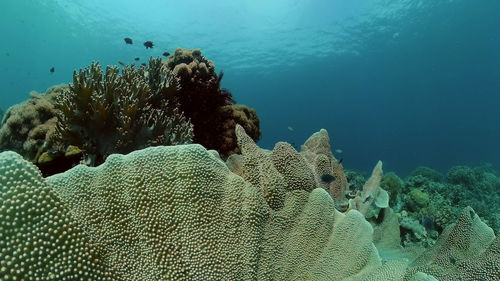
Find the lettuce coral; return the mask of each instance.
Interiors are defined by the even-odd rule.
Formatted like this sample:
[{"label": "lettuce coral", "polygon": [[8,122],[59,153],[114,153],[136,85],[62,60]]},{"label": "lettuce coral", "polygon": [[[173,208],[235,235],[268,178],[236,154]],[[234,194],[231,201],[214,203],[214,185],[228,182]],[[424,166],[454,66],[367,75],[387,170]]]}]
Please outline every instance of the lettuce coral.
[{"label": "lettuce coral", "polygon": [[[372,240],[373,228],[359,210],[338,211],[330,193],[318,184],[315,174],[315,163],[286,143],[278,143],[272,151],[260,149],[238,125],[236,131],[242,154],[230,158],[227,165],[215,154],[196,144],[152,147],[124,155],[112,154],[98,167],[78,166],[66,172],[43,179],[37,168],[13,152],[0,152],[0,269],[5,280],[270,280],[420,280],[448,279],[453,280],[497,280],[499,264],[499,244],[492,231],[482,223],[472,209],[466,208],[458,222],[446,232],[440,242],[429,250],[408,260],[396,254],[382,260]],[[375,168],[367,190],[374,190],[381,177],[381,163]],[[281,196],[267,196],[274,183],[281,185],[276,191]],[[395,223],[384,210],[384,221]]]}]

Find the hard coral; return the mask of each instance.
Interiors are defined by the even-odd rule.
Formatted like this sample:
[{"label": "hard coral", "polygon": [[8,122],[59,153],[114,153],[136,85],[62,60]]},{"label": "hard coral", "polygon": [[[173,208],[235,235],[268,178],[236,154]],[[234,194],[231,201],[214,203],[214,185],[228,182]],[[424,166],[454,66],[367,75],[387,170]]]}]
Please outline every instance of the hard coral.
[{"label": "hard coral", "polygon": [[419,271],[431,274],[441,280],[497,280],[500,275],[500,255],[498,239],[495,236],[492,229],[482,222],[472,208],[466,207],[462,212],[456,223],[446,228],[434,246],[417,257],[410,265],[414,268],[407,273],[408,277],[412,272]]},{"label": "hard coral", "polygon": [[[238,125],[236,131],[241,149],[240,160],[242,176],[234,174],[215,154],[198,145],[158,146],[123,155],[114,154],[98,167],[78,166],[64,173],[43,179],[35,167],[13,152],[0,153],[0,258],[2,276],[8,280],[299,280],[436,280],[433,275],[441,280],[497,280],[500,266],[500,244],[490,228],[483,223],[471,208],[465,208],[457,223],[449,228],[432,248],[407,259],[395,252],[385,255],[389,259],[383,260],[373,242],[373,228],[356,209],[343,213],[337,210],[331,196],[317,184],[310,162],[288,144],[280,143],[271,151],[260,149]],[[383,241],[385,228],[379,228],[378,245],[392,244],[395,231],[391,230],[391,239]],[[381,174],[380,163],[368,183],[369,191]],[[266,192],[272,189],[283,196],[274,196],[270,205]],[[384,210],[384,221],[392,224],[396,219]]]},{"label": "hard coral", "polygon": [[389,196],[388,192],[381,188],[380,186],[383,175],[382,164],[379,160],[377,164],[374,168],[371,175],[363,186],[362,190],[358,191],[355,197],[349,200],[349,209],[354,209],[360,211],[367,219],[374,218],[378,218],[380,210],[389,207]]},{"label": "hard coral", "polygon": [[[0,234],[8,239],[7,247],[1,247],[0,260],[4,265],[1,272],[7,279],[108,280],[342,280],[347,278],[381,280],[388,276],[403,274],[405,266],[395,269],[382,264],[378,253],[371,241],[371,227],[359,212],[353,211],[343,214],[335,210],[333,200],[323,188],[305,190],[295,185],[281,199],[282,209],[274,210],[267,205],[258,188],[228,170],[225,164],[198,144],[185,146],[154,147],[128,154],[109,156],[104,164],[96,168],[81,166],[43,180],[32,165],[23,161],[13,153],[0,154],[0,160],[5,162],[0,171],[0,179],[4,179],[0,195],[5,207],[0,209]],[[287,164],[289,150],[282,150],[277,160],[287,174],[281,175],[291,184],[301,181],[298,177],[288,180],[289,172],[301,167],[300,161]],[[17,218],[14,229],[8,222],[13,215]],[[23,217],[23,210],[28,210],[30,217]],[[28,245],[27,253],[17,250]],[[34,208],[43,202],[42,208]]]},{"label": "hard coral", "polygon": [[50,140],[50,135],[54,133],[56,120],[57,110],[54,105],[56,100],[70,90],[67,85],[60,85],[49,88],[45,94],[31,93],[29,99],[22,103],[9,108],[2,121],[0,132],[0,150],[11,150],[17,152],[30,161],[37,164],[41,155],[46,152],[64,149],[60,147],[55,147]]},{"label": "hard coral", "polygon": [[410,176],[415,176],[420,175],[430,180],[435,182],[439,182],[442,181],[443,177],[443,175],[437,171],[431,168],[423,166],[420,166],[411,172]]},{"label": "hard coral", "polygon": [[261,134],[259,124],[260,123],[255,109],[251,109],[244,105],[235,104],[233,105],[226,105],[218,108],[218,113],[220,114],[223,123],[219,126],[223,129],[221,138],[224,140],[218,149],[227,159],[227,156],[240,152],[237,142],[235,142],[235,130],[236,124],[241,124],[249,136],[254,140],[258,140]]},{"label": "hard coral", "polygon": [[189,121],[179,110],[176,103],[167,100],[178,88],[177,80],[159,58],[150,60],[148,66],[136,68],[129,66],[125,67],[120,76],[118,67],[107,67],[104,74],[99,64],[95,63],[83,70],[74,73],[69,93],[61,98],[58,104],[59,110],[57,128],[57,139],[64,143],[77,146],[84,151],[90,164],[101,164],[107,156],[113,153],[127,153],[140,148],[157,145],[167,145],[187,143],[191,142],[193,135],[192,125]]},{"label": "hard coral", "polygon": [[397,202],[401,196],[401,195],[403,188],[403,181],[394,172],[385,173],[380,184],[382,188],[388,192],[390,196],[390,200],[389,202],[391,206],[393,206],[397,204]]},{"label": "hard coral", "polygon": [[230,154],[239,152],[234,131],[235,125],[239,124],[245,128],[254,141],[258,140],[260,136],[259,120],[255,111],[243,105],[235,105],[230,92],[226,89],[221,89],[220,84],[224,73],[216,74],[214,63],[203,56],[200,50],[196,49],[192,50],[176,49],[173,55],[171,55],[167,63],[168,68],[178,77],[180,88],[175,95],[181,109],[194,125],[194,142],[201,144],[208,149],[216,149],[225,160]]}]

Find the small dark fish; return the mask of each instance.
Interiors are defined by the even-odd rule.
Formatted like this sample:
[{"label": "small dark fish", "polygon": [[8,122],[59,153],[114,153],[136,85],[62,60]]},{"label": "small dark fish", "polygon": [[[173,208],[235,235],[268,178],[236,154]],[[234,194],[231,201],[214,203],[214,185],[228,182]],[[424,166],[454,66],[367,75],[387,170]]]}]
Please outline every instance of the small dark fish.
[{"label": "small dark fish", "polygon": [[127,66],[126,65],[124,62],[120,61],[118,63],[123,66]]},{"label": "small dark fish", "polygon": [[321,178],[320,176],[322,182],[328,184],[334,181],[335,179],[336,178],[332,175],[328,174],[323,174],[322,176],[321,174]]},{"label": "small dark fish", "polygon": [[137,57],[133,59],[136,61],[139,61],[140,59],[141,58]]},{"label": "small dark fish", "polygon": [[152,48],[153,48],[154,45],[152,41],[147,41],[143,43],[145,44],[143,45],[147,48],[145,49]]},{"label": "small dark fish", "polygon": [[422,216],[421,219],[421,223],[425,228],[429,230],[433,230],[434,228],[434,223],[432,219],[426,216]]},{"label": "small dark fish", "polygon": [[145,67],[147,66],[146,63],[142,63],[141,65]]},{"label": "small dark fish", "polygon": [[133,43],[132,39],[127,37],[128,38],[124,38],[125,43],[128,44],[133,44]]},{"label": "small dark fish", "polygon": [[51,73],[54,73],[55,72],[55,68],[53,67],[51,67],[50,70]]},{"label": "small dark fish", "polygon": [[338,164],[341,164],[343,162],[343,158],[341,158],[338,160]]},{"label": "small dark fish", "polygon": [[167,57],[171,54],[169,52],[165,52],[164,51],[163,56]]}]

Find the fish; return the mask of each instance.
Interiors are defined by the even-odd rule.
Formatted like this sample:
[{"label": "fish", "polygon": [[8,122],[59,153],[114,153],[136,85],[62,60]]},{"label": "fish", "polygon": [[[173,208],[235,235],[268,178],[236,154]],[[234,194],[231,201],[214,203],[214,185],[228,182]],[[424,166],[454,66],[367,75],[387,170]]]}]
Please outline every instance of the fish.
[{"label": "fish", "polygon": [[322,182],[328,184],[334,181],[335,179],[336,178],[332,175],[328,174],[323,174],[322,176],[321,174],[321,178],[320,176]]},{"label": "fish", "polygon": [[132,39],[127,37],[128,38],[124,38],[125,43],[128,44],[133,44],[133,43]]},{"label": "fish", "polygon": [[53,67],[51,67],[50,70],[51,73],[54,73],[55,72],[55,68]]},{"label": "fish", "polygon": [[286,128],[290,131],[294,131],[293,127],[289,126]]},{"label": "fish", "polygon": [[171,54],[168,52],[164,52],[162,55],[166,57],[167,57]]},{"label": "fish", "polygon": [[154,45],[152,41],[147,41],[143,43],[145,44],[143,45],[147,48],[145,49],[152,48],[153,48]]},{"label": "fish", "polygon": [[343,162],[343,158],[341,158],[336,162],[339,164],[341,164]]},{"label": "fish", "polygon": [[141,58],[137,57],[133,59],[136,61],[139,61],[140,59]]},{"label": "fish", "polygon": [[141,65],[145,67],[147,66],[146,63],[142,63]]},{"label": "fish", "polygon": [[126,65],[124,62],[120,61],[118,63],[123,66],[127,66]]},{"label": "fish", "polygon": [[340,154],[344,151],[342,149],[336,149],[335,152]]},{"label": "fish", "polygon": [[429,230],[433,230],[434,228],[434,223],[432,219],[426,216],[422,216],[421,219],[421,223],[425,228]]}]

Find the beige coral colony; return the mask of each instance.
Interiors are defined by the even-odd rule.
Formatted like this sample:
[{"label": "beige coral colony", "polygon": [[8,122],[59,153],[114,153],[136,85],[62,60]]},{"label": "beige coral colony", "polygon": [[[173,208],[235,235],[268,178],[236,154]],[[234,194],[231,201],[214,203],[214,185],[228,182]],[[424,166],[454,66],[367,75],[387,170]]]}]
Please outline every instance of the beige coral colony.
[{"label": "beige coral colony", "polygon": [[[43,178],[38,169],[15,152],[3,152],[0,156],[1,203],[0,216],[0,271],[4,280],[498,280],[500,243],[492,231],[470,207],[464,209],[456,221],[445,229],[433,246],[423,251],[400,247],[398,219],[388,206],[389,194],[380,187],[382,176],[382,162],[378,162],[362,190],[350,191],[342,166],[332,155],[328,133],[323,129],[311,136],[297,152],[289,143],[278,142],[272,151],[259,148],[238,124],[235,132],[241,154],[233,154],[224,162],[216,150],[207,150],[199,144],[148,147],[125,155],[111,154],[101,166],[93,167],[79,165],[63,173]],[[335,179],[327,183],[320,178],[326,173]]]}]

